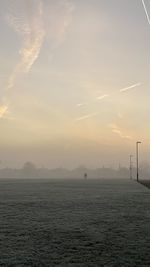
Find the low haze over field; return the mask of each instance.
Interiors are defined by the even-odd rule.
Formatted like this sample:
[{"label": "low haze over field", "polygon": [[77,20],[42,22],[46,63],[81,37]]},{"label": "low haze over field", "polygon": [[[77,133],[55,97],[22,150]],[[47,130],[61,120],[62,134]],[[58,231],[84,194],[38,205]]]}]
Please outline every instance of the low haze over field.
[{"label": "low haze over field", "polygon": [[141,156],[144,161],[149,159],[150,141],[149,137],[150,133],[149,121],[150,107],[149,103],[150,91],[149,64],[150,28],[150,1],[130,0],[54,0],[0,0],[0,35],[1,39],[0,56],[1,60],[0,66],[0,158],[2,167],[10,166],[15,167],[21,166],[26,160],[33,161],[39,166],[55,167],[59,166],[73,168],[81,164],[85,164],[91,167],[101,166],[106,163],[110,166],[118,166],[119,160],[126,166],[128,162],[128,154],[134,153],[135,141],[144,139]]}]

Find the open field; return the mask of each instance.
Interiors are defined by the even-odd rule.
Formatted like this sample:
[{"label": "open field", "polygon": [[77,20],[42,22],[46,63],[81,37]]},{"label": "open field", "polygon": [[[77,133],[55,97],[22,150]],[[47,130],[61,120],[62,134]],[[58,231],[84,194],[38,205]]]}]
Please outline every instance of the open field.
[{"label": "open field", "polygon": [[150,191],[145,187],[133,181],[119,180],[76,180],[17,180],[0,180],[0,266],[31,266],[88,267],[102,266],[111,267],[120,267],[129,266],[133,267],[150,266]]}]

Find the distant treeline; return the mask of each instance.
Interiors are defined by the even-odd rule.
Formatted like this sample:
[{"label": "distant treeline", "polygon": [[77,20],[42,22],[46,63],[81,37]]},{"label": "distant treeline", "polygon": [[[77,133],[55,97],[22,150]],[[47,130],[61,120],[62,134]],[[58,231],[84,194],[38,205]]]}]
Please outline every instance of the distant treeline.
[{"label": "distant treeline", "polygon": [[[63,168],[50,169],[46,168],[37,168],[34,164],[30,162],[26,162],[23,166],[22,168],[18,169],[6,168],[0,169],[0,178],[16,178],[14,179],[20,178],[18,179],[25,178],[84,178],[84,174],[86,173],[87,175],[87,179],[90,178],[128,178],[130,177],[130,173],[128,168],[124,167],[118,167],[118,169],[115,169],[107,167],[103,167],[95,169],[89,169],[83,166],[81,166],[77,168],[76,169],[70,170]],[[148,164],[146,163],[142,163],[140,167],[140,177],[146,179],[150,178],[150,168]],[[136,170],[134,167],[132,170],[132,174],[133,180],[136,176]]]}]

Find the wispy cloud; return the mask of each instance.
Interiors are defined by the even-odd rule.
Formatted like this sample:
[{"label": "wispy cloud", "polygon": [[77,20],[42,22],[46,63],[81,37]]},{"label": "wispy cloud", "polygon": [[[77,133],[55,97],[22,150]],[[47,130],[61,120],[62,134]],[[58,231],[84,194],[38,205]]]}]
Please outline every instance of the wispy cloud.
[{"label": "wispy cloud", "polygon": [[86,106],[90,103],[94,102],[93,103],[97,101],[98,100],[99,101],[104,99],[110,96],[111,95],[105,94],[103,95],[102,95],[98,97],[96,97],[96,99],[92,101],[89,102],[89,103],[87,102],[79,103],[78,102],[77,107],[81,107]]},{"label": "wispy cloud", "polygon": [[112,132],[116,134],[122,138],[123,139],[133,140],[131,139],[133,138],[129,135],[123,133],[125,132],[121,129],[122,128],[115,124],[110,124],[109,127],[111,128]]},{"label": "wispy cloud", "polygon": [[[143,84],[139,82],[134,84],[133,84],[127,87],[125,87],[111,94],[104,94],[99,96],[95,98],[96,99],[92,101],[92,100],[88,102],[85,102],[77,104],[77,107],[80,107],[85,106],[93,102],[93,103],[99,101],[103,100],[109,97],[112,97],[120,93],[123,93],[128,91],[134,88],[138,87],[142,85]],[[119,136],[120,134],[120,137],[125,138],[125,137],[129,139],[130,139],[130,136],[126,136],[122,134],[122,133],[119,128],[115,128],[114,127],[113,132],[118,133]],[[94,117],[93,116],[92,114],[88,115],[75,119],[78,121],[82,120],[87,119],[90,117]],[[120,112],[118,115],[118,116],[121,120],[123,117],[123,116]]]},{"label": "wispy cloud", "polygon": [[[18,11],[15,15],[10,13],[7,17],[7,20],[9,24],[13,29],[15,32],[21,36],[22,46],[20,50],[18,50],[19,58],[19,62],[15,65],[13,70],[11,74],[8,78],[6,89],[4,97],[7,101],[8,99],[8,94],[9,90],[14,88],[20,76],[24,73],[28,73],[31,69],[32,66],[39,56],[42,45],[44,41],[45,34],[43,22],[43,4],[42,0],[37,0],[36,2],[32,2],[32,8],[30,7],[31,3],[30,2],[26,3],[26,6],[28,15],[24,16],[22,16]],[[0,110],[0,118],[5,118],[5,114],[8,113],[9,105],[5,106],[6,105],[1,105]],[[34,11],[30,13],[30,8]]]},{"label": "wispy cloud", "polygon": [[84,116],[82,116],[80,117],[75,119],[75,121],[80,121],[88,119],[94,117],[98,115],[98,113],[90,113],[92,114],[88,114]]},{"label": "wispy cloud", "polygon": [[82,103],[77,104],[77,107],[87,106],[89,104],[86,102]]},{"label": "wispy cloud", "polygon": [[[11,74],[8,78],[5,95],[4,94],[5,99],[9,99],[9,91],[15,87],[19,79],[24,73],[28,73],[31,69],[33,65],[38,58],[40,54],[41,49],[45,39],[48,38],[48,32],[50,35],[52,45],[50,48],[50,54],[54,53],[53,49],[56,49],[64,40],[68,29],[72,19],[72,13],[74,9],[74,6],[70,0],[49,1],[46,3],[42,0],[33,0],[31,1],[23,1],[24,3],[20,13],[20,1],[14,1],[13,9],[9,8],[10,11],[6,18],[8,23],[16,33],[20,36],[22,44],[21,48],[18,50],[19,60],[14,67]],[[50,20],[46,20],[47,17]],[[10,5],[11,8],[11,2]]]},{"label": "wispy cloud", "polygon": [[149,26],[150,24],[150,17],[148,13],[146,5],[144,0],[142,0],[142,2],[144,9],[147,19]]},{"label": "wispy cloud", "polygon": [[97,97],[97,100],[102,100],[110,96],[108,94],[104,94],[104,95]]},{"label": "wispy cloud", "polygon": [[10,25],[21,37],[22,35],[22,43],[23,41],[22,47],[19,52],[20,56],[20,59],[18,63],[15,67],[12,73],[9,78],[8,83],[7,90],[8,90],[14,87],[17,80],[21,73],[28,73],[30,70],[32,66],[37,59],[39,55],[44,39],[45,33],[43,23],[43,4],[42,0],[37,0],[37,4],[36,2],[34,13],[32,18],[31,16],[28,22],[27,18],[26,21],[22,20],[19,16],[14,16],[10,14],[8,17],[8,21]]},{"label": "wispy cloud", "polygon": [[7,115],[8,111],[8,106],[6,105],[1,105],[0,108],[0,118],[3,118]]},{"label": "wispy cloud", "polygon": [[141,84],[142,83],[138,83],[134,84],[130,86],[120,89],[120,92],[124,92],[132,89],[140,86]]}]

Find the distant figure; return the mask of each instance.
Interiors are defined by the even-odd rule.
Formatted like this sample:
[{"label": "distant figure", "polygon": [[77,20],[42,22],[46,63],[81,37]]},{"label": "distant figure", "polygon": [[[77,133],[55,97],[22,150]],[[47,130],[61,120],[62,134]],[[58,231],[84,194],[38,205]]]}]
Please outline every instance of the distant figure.
[{"label": "distant figure", "polygon": [[84,178],[86,181],[87,177],[87,173],[84,173]]}]

